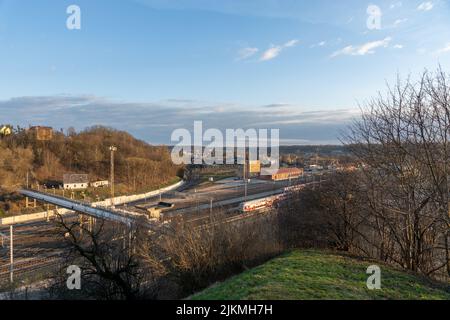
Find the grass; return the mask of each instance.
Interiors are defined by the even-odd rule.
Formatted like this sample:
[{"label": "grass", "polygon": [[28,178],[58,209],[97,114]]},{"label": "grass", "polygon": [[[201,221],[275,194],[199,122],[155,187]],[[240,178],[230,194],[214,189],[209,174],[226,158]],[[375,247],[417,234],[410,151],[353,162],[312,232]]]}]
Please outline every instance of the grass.
[{"label": "grass", "polygon": [[450,299],[450,285],[438,284],[417,275],[397,270],[381,264],[381,290],[367,290],[366,282],[369,275],[366,274],[367,267],[376,263],[361,260],[333,253],[309,250],[295,250],[255,268],[213,286],[191,297],[194,300],[316,300],[320,299],[335,300],[370,300],[374,299],[417,300],[421,299],[432,300],[442,299],[446,300]]},{"label": "grass", "polygon": [[234,171],[224,171],[226,172],[221,172],[205,173],[201,175],[200,182],[201,184],[205,184],[205,185],[210,183],[209,178],[212,177],[214,178],[214,183],[221,180],[228,178],[234,177],[236,176],[236,172]]}]

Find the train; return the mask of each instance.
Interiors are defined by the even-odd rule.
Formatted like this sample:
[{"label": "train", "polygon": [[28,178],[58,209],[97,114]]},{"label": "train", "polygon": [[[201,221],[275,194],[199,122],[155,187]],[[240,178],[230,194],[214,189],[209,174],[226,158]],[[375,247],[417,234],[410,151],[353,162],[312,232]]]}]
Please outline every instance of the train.
[{"label": "train", "polygon": [[257,211],[261,211],[267,209],[275,207],[281,202],[286,200],[290,197],[296,192],[298,192],[304,189],[305,185],[293,185],[295,186],[285,187],[284,189],[284,193],[277,195],[263,198],[241,203],[238,210],[242,213],[249,213]]},{"label": "train", "polygon": [[262,210],[271,208],[277,205],[278,202],[284,200],[285,196],[284,194],[279,194],[281,195],[272,196],[255,200],[250,201],[241,203],[239,207],[239,211],[242,213],[249,213]]}]

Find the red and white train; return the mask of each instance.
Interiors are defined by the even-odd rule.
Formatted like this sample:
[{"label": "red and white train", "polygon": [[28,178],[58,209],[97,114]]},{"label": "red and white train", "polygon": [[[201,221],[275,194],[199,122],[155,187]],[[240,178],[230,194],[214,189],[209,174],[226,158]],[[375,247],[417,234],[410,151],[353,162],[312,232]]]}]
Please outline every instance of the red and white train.
[{"label": "red and white train", "polygon": [[273,207],[280,201],[285,200],[285,195],[283,194],[279,194],[281,195],[272,196],[268,197],[241,203],[239,210],[243,213],[248,213],[258,211],[265,209],[268,209]]},{"label": "red and white train", "polygon": [[239,208],[240,212],[244,213],[248,213],[262,210],[272,208],[280,202],[288,199],[293,193],[301,191],[306,185],[296,185],[284,188],[284,193],[277,195],[259,199],[241,203]]}]

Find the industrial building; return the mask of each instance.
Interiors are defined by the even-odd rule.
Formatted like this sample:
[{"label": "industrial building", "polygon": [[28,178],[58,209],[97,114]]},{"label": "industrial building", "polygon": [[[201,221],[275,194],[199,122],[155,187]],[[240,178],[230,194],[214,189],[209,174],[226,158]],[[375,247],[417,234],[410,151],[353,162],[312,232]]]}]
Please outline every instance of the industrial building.
[{"label": "industrial building", "polygon": [[266,176],[262,176],[263,179],[266,179],[274,181],[280,181],[292,179],[297,179],[304,175],[302,174],[304,173],[303,169],[295,168],[283,168],[278,170],[274,173],[270,175]]}]

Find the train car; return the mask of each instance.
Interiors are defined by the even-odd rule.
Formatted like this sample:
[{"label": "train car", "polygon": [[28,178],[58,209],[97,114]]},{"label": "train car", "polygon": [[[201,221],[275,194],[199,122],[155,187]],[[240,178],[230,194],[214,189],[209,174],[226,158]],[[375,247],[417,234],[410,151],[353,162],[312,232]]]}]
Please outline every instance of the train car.
[{"label": "train car", "polygon": [[240,207],[239,208],[240,212],[244,213],[248,213],[270,208],[274,206],[279,200],[280,202],[280,195],[276,196],[273,196],[255,200],[250,201],[241,203]]}]

